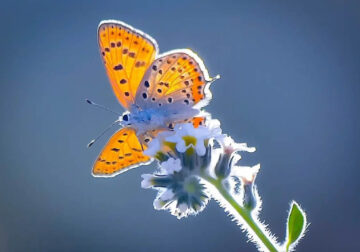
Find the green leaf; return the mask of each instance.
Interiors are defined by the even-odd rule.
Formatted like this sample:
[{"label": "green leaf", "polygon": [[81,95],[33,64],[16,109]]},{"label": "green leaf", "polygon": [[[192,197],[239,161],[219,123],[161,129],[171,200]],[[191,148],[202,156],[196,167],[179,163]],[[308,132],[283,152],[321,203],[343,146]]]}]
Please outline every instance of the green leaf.
[{"label": "green leaf", "polygon": [[306,229],[306,217],[305,213],[295,201],[294,200],[291,204],[291,208],[289,214],[287,222],[287,237],[285,243],[286,247],[286,251],[289,251],[290,246],[294,247],[303,235]]}]

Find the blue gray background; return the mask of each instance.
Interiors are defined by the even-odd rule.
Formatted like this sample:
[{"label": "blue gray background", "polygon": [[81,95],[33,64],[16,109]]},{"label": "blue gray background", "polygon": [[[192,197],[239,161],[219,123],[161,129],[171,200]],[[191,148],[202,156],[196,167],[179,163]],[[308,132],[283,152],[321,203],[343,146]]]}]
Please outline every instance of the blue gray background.
[{"label": "blue gray background", "polygon": [[359,1],[322,0],[314,1],[123,1],[2,1],[0,13],[1,31],[0,83],[1,87],[0,111],[1,115],[0,134],[0,251],[255,251],[254,244],[246,242],[245,236],[213,200],[201,214],[180,221],[164,211],[154,211],[152,204],[156,191],[140,189],[141,174],[151,172],[155,166],[142,167],[111,179],[93,178],[90,174],[92,164],[108,137],[104,137],[90,150],[85,145],[116,117],[111,114],[95,109],[85,103],[84,98],[90,98],[115,110],[122,111],[111,90],[97,49],[96,28],[101,19],[119,19],[147,32],[157,39],[162,52],[177,48],[193,48],[204,60],[212,76],[219,73],[223,77],[212,86],[214,99],[207,109],[222,122],[222,128],[237,140],[257,147],[257,153],[244,156],[243,164],[261,163],[262,169],[257,179],[259,192],[263,199],[261,218],[268,224],[272,232],[283,240],[285,235],[285,221],[290,201],[295,198],[306,211],[311,224],[297,251],[359,251],[359,191],[360,159],[359,155],[360,25]]}]

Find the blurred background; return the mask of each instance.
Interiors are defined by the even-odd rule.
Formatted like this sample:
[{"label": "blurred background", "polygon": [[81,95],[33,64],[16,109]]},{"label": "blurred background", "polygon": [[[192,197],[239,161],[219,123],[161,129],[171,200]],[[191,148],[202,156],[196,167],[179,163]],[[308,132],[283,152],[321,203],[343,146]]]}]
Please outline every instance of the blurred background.
[{"label": "blurred background", "polygon": [[154,210],[152,204],[156,191],[140,189],[141,174],[153,171],[155,165],[138,168],[111,179],[93,178],[90,173],[92,164],[111,132],[88,150],[85,145],[114,119],[113,115],[87,105],[84,100],[89,98],[119,112],[123,111],[112,92],[99,55],[96,36],[97,24],[104,19],[116,19],[124,21],[150,34],[158,41],[161,52],[178,48],[192,48],[203,58],[211,75],[221,74],[222,78],[212,85],[213,99],[207,110],[222,122],[223,131],[233,136],[236,140],[257,147],[257,153],[244,155],[243,165],[261,164],[262,168],[257,179],[259,192],[263,199],[263,209],[260,216],[281,242],[285,236],[285,222],[290,201],[294,199],[306,210],[311,225],[307,234],[298,246],[297,251],[360,251],[360,245],[358,241],[360,220],[359,186],[360,164],[359,120],[360,68],[360,2],[355,0],[279,1],[71,1],[2,1],[0,11],[1,31],[0,83],[1,87],[0,114],[0,251],[245,251],[256,251],[255,247],[213,200],[199,216],[178,220],[166,212]]}]

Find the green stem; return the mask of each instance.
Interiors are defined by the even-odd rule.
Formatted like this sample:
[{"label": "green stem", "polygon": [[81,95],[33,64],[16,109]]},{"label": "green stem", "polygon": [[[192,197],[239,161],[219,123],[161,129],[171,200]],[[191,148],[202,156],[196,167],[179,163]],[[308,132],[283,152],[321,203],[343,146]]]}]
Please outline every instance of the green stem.
[{"label": "green stem", "polygon": [[221,181],[213,178],[203,174],[202,175],[201,177],[210,183],[217,189],[220,194],[236,211],[243,219],[247,224],[254,232],[264,245],[270,252],[278,252],[278,250],[271,240],[263,231],[254,220],[252,216],[250,211],[243,207],[237,202],[223,185]]}]

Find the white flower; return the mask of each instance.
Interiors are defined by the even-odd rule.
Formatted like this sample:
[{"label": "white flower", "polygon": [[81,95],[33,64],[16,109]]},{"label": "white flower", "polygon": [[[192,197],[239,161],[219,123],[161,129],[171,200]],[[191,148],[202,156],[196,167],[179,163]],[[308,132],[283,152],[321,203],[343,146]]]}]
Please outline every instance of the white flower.
[{"label": "white flower", "polygon": [[229,176],[235,165],[241,158],[241,156],[236,152],[243,151],[250,152],[254,152],[256,149],[253,147],[248,147],[246,143],[236,143],[231,137],[224,134],[217,136],[216,140],[221,146],[220,154],[217,162],[214,168],[214,172],[217,178],[224,178]]},{"label": "white flower", "polygon": [[[208,192],[198,177],[191,175],[188,170],[180,169],[178,173],[162,174],[146,174],[142,175],[143,179],[144,179],[141,184],[143,188],[152,188],[158,191],[157,195],[153,203],[154,208],[157,210],[167,210],[178,218],[180,219],[189,215],[195,215],[204,209],[210,197]],[[178,168],[178,160],[173,159],[169,162],[168,158],[167,165],[175,163]]]},{"label": "white flower", "polygon": [[245,166],[233,166],[231,170],[230,175],[231,176],[239,177],[243,182],[245,184],[249,184],[254,183],[256,177],[260,169],[260,164],[258,164],[256,165],[251,167]]},{"label": "white flower", "polygon": [[[220,124],[218,120],[209,120],[206,126],[199,125],[196,129],[192,123],[177,124],[174,129],[174,134],[165,138],[166,141],[176,143],[176,150],[181,153],[185,152],[188,148],[193,147],[198,155],[201,156],[205,155],[206,151],[205,140],[209,140],[209,139],[217,137],[221,135],[221,131]],[[187,141],[186,137],[193,137]]]},{"label": "white flower", "polygon": [[205,155],[206,151],[205,141],[213,138],[218,139],[216,138],[222,139],[224,136],[220,127],[220,121],[208,118],[205,125],[201,125],[195,128],[192,123],[186,123],[176,124],[173,131],[164,131],[159,133],[148,145],[148,148],[144,152],[145,155],[154,157],[159,152],[162,150],[162,146],[164,142],[168,142],[175,143],[176,150],[181,153],[183,153],[191,147],[195,149],[196,153],[200,156]]},{"label": "white flower", "polygon": [[220,144],[223,148],[225,153],[231,154],[232,153],[239,151],[251,152],[255,152],[257,148],[253,147],[248,147],[246,143],[236,143],[230,136],[222,135],[222,137],[215,138]]},{"label": "white flower", "polygon": [[223,136],[222,131],[220,127],[220,121],[215,119],[212,119],[207,122],[206,126],[209,130],[210,132],[212,137],[216,138],[216,139],[222,136]]},{"label": "white flower", "polygon": [[181,164],[181,163],[180,159],[169,158],[168,160],[161,163],[161,167],[165,174],[170,175],[168,174],[173,174],[174,172],[178,172],[182,169]]},{"label": "white flower", "polygon": [[171,131],[163,131],[158,134],[156,138],[152,139],[148,145],[148,147],[143,153],[148,156],[154,157],[159,151],[161,151],[162,146],[163,142],[167,136],[173,135],[173,132]]},{"label": "white flower", "polygon": [[238,192],[238,187],[240,187],[240,197],[242,201],[243,206],[255,213],[257,213],[261,206],[261,201],[258,195],[255,184],[255,180],[260,168],[260,163],[252,167],[242,166],[233,166],[230,173],[230,177],[239,179],[242,183],[235,182],[234,186],[234,190]]}]

